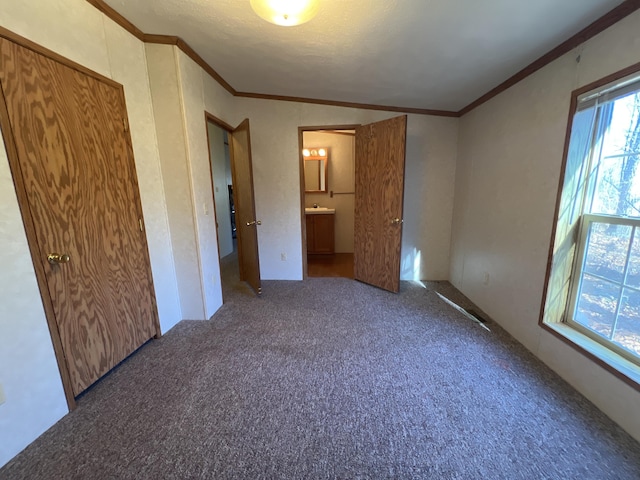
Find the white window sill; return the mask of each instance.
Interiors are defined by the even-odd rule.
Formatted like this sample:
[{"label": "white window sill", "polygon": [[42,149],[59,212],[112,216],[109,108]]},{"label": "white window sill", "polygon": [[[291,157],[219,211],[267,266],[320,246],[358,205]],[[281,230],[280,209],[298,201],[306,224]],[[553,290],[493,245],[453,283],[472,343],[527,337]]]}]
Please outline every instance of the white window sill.
[{"label": "white window sill", "polygon": [[568,325],[563,323],[545,323],[545,326],[553,330],[566,339],[599,359],[610,367],[640,386],[640,367],[602,345],[594,340],[574,329]]}]

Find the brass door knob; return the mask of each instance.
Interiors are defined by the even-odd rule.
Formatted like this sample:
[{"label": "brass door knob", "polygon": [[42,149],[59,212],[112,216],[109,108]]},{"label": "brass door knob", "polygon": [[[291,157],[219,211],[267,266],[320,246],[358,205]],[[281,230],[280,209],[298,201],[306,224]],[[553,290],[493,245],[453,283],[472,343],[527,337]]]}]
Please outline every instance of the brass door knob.
[{"label": "brass door knob", "polygon": [[249,222],[246,223],[247,226],[257,225],[261,225],[261,221],[254,221],[256,220]]},{"label": "brass door knob", "polygon": [[48,262],[53,265],[56,264],[64,264],[69,262],[70,258],[68,254],[49,253],[47,257]]},{"label": "brass door knob", "polygon": [[392,226],[393,225],[395,224],[399,224],[403,223],[403,220],[399,218],[396,218],[391,221]]}]

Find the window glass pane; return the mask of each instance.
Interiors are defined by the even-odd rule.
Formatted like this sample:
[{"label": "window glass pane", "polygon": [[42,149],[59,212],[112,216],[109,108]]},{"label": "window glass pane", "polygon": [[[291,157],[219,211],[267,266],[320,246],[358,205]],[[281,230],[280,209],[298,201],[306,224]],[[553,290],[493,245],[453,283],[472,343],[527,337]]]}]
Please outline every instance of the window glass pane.
[{"label": "window glass pane", "polygon": [[616,310],[621,287],[606,281],[584,274],[581,284],[575,316],[575,321],[595,332],[607,338],[610,336],[614,323]]},{"label": "window glass pane", "polygon": [[636,92],[618,99],[612,104],[603,106],[602,126],[605,130],[601,153],[595,165],[596,184],[592,202],[588,202],[587,210],[593,213],[640,217],[640,176],[637,171],[640,160],[640,93]]},{"label": "window glass pane", "polygon": [[571,140],[567,157],[565,175],[561,200],[559,219],[560,224],[556,234],[563,239],[569,229],[579,218],[582,212],[582,205],[584,193],[584,188],[587,176],[587,169],[588,159],[592,138],[596,109],[593,108],[576,113],[573,120]]},{"label": "window glass pane", "polygon": [[627,276],[625,284],[640,289],[640,231],[636,228],[630,254]]},{"label": "window glass pane", "polygon": [[618,321],[615,330],[613,341],[628,350],[636,354],[640,355],[640,292],[628,289],[625,289],[622,297]]},{"label": "window glass pane", "polygon": [[631,237],[632,227],[627,225],[622,225],[598,223],[591,223],[589,234],[587,240],[587,246],[585,262],[583,268],[584,272],[600,276],[605,278],[614,282],[622,283],[624,274],[624,270]]}]

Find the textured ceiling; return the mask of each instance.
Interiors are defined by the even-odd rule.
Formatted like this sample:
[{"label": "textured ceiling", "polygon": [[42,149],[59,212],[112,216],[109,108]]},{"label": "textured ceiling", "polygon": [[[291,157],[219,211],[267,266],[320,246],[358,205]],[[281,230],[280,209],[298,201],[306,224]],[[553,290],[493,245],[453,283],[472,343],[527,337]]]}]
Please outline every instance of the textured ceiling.
[{"label": "textured ceiling", "polygon": [[266,22],[253,13],[248,0],[105,0],[109,5],[146,33],[180,36],[237,91],[414,108],[458,111],[622,2],[618,0],[322,0],[319,13],[312,21],[298,27],[279,27]]}]

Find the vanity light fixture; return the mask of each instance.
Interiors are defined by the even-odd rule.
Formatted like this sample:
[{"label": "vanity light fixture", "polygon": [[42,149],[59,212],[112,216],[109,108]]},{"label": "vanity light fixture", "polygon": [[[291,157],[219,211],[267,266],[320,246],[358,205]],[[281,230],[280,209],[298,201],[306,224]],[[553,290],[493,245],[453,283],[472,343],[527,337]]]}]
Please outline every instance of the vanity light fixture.
[{"label": "vanity light fixture", "polygon": [[251,6],[258,16],[271,23],[282,26],[293,26],[303,24],[310,20],[317,14],[319,5],[319,0],[250,0]]},{"label": "vanity light fixture", "polygon": [[325,148],[316,148],[310,149],[304,148],[302,152],[303,157],[326,157],[327,155],[327,149]]}]

